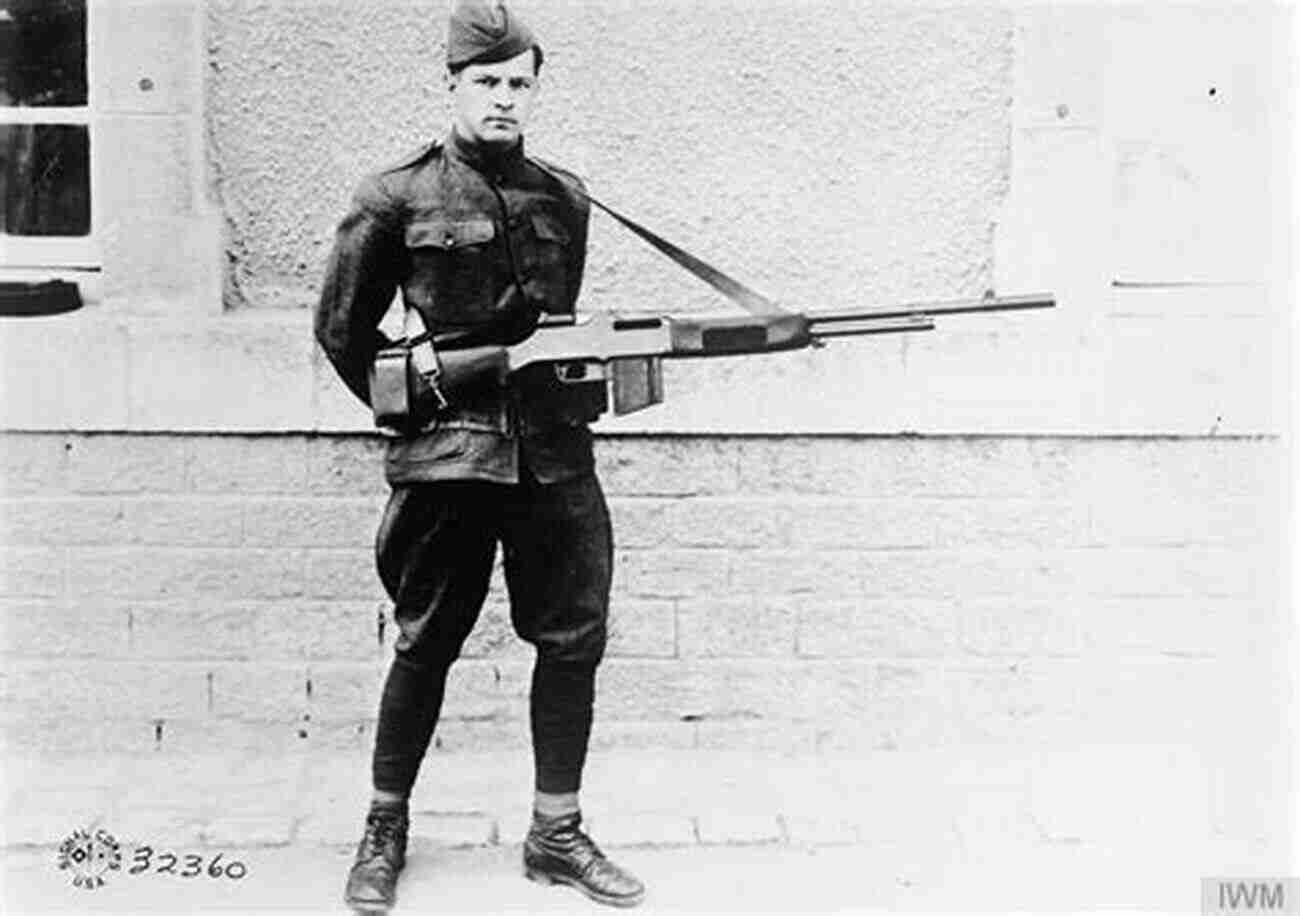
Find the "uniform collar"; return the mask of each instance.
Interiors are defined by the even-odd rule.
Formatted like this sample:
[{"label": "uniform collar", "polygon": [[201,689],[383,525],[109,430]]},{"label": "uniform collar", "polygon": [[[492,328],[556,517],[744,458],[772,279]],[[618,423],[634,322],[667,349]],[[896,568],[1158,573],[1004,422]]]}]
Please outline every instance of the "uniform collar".
[{"label": "uniform collar", "polygon": [[460,136],[454,128],[448,134],[446,148],[454,158],[490,178],[501,177],[516,177],[522,169],[525,160],[523,140],[506,150],[500,150],[470,141]]}]

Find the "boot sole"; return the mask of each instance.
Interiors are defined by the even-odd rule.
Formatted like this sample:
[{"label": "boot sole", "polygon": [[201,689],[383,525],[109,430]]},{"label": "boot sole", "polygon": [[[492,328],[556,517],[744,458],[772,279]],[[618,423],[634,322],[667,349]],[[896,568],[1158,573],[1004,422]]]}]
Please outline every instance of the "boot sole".
[{"label": "boot sole", "polygon": [[589,898],[603,904],[617,907],[630,908],[638,905],[644,900],[645,892],[629,897],[617,897],[601,894],[591,890],[575,879],[559,875],[554,875],[525,866],[524,874],[527,879],[543,885],[566,885],[577,890]]}]

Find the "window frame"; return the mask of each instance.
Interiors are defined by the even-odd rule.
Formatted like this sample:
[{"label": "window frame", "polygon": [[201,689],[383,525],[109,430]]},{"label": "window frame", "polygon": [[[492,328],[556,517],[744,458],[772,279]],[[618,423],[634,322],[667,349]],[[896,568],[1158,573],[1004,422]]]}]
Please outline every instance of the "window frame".
[{"label": "window frame", "polygon": [[101,253],[99,242],[101,223],[100,207],[96,206],[97,162],[96,97],[94,24],[95,8],[100,0],[85,0],[86,105],[82,106],[0,106],[0,124],[59,125],[85,126],[87,130],[90,213],[90,230],[86,236],[19,236],[0,232],[0,279],[24,279],[61,276],[66,271],[100,271]]}]

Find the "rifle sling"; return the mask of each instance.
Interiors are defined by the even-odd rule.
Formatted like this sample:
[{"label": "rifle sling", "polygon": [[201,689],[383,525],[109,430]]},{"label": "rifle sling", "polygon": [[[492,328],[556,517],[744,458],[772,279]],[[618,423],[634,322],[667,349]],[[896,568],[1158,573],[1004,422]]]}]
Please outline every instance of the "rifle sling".
[{"label": "rifle sling", "polygon": [[528,159],[569,190],[605,212],[626,228],[655,248],[674,262],[753,314],[768,317],[790,314],[771,300],[731,277],[724,272],[679,247],[605,204],[572,182],[567,180],[548,164],[534,158]]}]

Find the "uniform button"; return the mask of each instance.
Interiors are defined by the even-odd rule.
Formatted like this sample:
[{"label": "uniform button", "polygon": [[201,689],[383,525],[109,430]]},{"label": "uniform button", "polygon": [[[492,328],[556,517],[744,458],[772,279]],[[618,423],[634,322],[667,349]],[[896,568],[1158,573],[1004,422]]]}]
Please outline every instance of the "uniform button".
[{"label": "uniform button", "polygon": [[450,248],[455,244],[455,237],[449,233],[444,239],[444,243],[445,247]]}]

